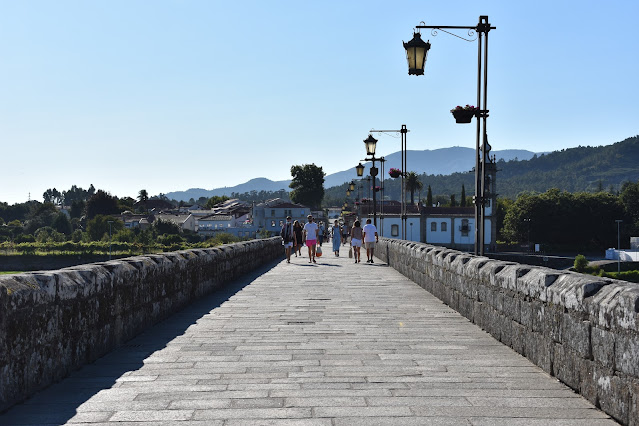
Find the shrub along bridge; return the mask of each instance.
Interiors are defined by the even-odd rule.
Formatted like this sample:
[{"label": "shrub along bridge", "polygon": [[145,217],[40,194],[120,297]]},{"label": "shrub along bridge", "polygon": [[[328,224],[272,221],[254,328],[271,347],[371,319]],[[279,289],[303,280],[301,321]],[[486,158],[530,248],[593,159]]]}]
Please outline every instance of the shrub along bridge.
[{"label": "shrub along bridge", "polygon": [[354,264],[351,258],[326,255],[313,265],[304,257],[285,263],[279,237],[207,249],[143,256],[58,270],[0,277],[0,424],[174,424],[181,422],[209,425],[281,424],[286,425],[460,424],[473,425],[551,424],[572,425],[639,424],[639,285],[479,257],[439,247],[380,238],[376,264]]}]

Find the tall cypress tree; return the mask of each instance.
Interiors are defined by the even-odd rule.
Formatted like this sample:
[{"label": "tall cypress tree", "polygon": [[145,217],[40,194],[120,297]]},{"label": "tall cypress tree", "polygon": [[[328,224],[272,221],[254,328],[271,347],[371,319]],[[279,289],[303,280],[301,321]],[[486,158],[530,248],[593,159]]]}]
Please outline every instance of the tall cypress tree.
[{"label": "tall cypress tree", "polygon": [[427,197],[426,201],[427,207],[432,207],[433,203],[433,200],[431,187],[432,186],[428,185],[427,193]]},{"label": "tall cypress tree", "polygon": [[465,187],[463,183],[462,185],[461,193],[460,206],[462,207],[466,207],[466,196]]}]

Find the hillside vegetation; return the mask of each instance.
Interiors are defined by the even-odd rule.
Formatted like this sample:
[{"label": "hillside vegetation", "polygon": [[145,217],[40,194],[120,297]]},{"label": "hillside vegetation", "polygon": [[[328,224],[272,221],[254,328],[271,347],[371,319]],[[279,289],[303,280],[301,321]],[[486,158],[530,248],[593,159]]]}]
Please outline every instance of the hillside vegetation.
[{"label": "hillside vegetation", "polygon": [[[521,192],[544,192],[552,188],[573,192],[619,191],[624,182],[637,182],[639,178],[639,135],[611,145],[595,147],[576,147],[533,157],[529,160],[498,161],[497,190],[500,197],[515,199]],[[456,194],[459,200],[462,184],[466,187],[467,196],[474,193],[474,174],[470,171],[465,173],[456,173],[449,175],[439,175],[421,174],[420,179],[426,188],[430,185],[434,195],[449,195]],[[393,199],[399,199],[399,180],[389,179],[385,176],[386,195]],[[326,199],[344,198],[345,185],[326,190]],[[425,197],[426,193],[424,189],[420,196]],[[367,193],[366,187],[363,193]]]}]

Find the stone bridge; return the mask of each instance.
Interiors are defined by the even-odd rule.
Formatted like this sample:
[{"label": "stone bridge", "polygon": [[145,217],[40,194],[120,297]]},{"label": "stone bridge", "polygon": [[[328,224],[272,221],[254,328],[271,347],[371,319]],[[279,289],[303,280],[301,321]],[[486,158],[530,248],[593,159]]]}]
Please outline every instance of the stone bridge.
[{"label": "stone bridge", "polygon": [[316,265],[295,256],[290,265],[283,261],[278,237],[209,249],[143,256],[52,271],[0,277],[0,425],[114,424],[289,425],[554,425],[639,425],[639,285],[478,257],[445,248],[394,240],[379,240],[376,264],[355,264],[347,256],[334,257],[329,248]]}]

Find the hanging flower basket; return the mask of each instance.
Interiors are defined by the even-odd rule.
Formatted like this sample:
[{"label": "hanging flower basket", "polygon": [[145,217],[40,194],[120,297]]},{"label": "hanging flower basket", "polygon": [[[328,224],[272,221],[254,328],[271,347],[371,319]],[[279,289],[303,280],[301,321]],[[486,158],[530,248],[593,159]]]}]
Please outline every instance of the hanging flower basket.
[{"label": "hanging flower basket", "polygon": [[375,186],[374,189],[375,192],[379,192],[381,189],[381,187],[379,186]]},{"label": "hanging flower basket", "polygon": [[389,170],[389,174],[391,178],[397,178],[401,176],[402,174],[401,170],[400,169],[392,168]]},{"label": "hanging flower basket", "polygon": [[476,114],[479,108],[469,105],[464,106],[466,107],[458,106],[451,110],[451,112],[456,119],[456,123],[463,124],[471,123],[472,119]]}]

